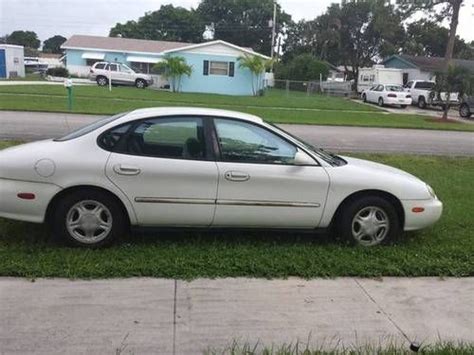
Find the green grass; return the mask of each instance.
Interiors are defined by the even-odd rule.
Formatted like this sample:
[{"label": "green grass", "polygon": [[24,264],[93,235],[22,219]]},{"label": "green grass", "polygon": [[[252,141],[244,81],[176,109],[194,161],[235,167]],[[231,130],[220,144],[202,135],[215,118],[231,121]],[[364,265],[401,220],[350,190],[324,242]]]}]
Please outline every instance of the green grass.
[{"label": "green grass", "polygon": [[24,76],[26,77],[18,77],[7,79],[0,79],[0,80],[17,81],[44,81],[46,80],[45,77],[38,73],[28,73]]},{"label": "green grass", "polygon": [[[241,344],[235,341],[225,349],[215,349],[211,348],[204,351],[203,354],[208,355],[370,355],[374,354],[381,355],[408,355],[414,353],[408,347],[395,344],[384,345],[356,345],[348,347],[338,346],[334,345],[332,350],[325,350],[325,348],[332,348],[326,344],[320,347],[300,343],[290,344],[286,344],[279,346],[266,346],[258,343],[254,344],[247,343]],[[425,355],[472,355],[474,352],[474,344],[465,343],[443,342],[439,342],[435,344],[423,345],[417,353]]]},{"label": "green grass", "polygon": [[0,276],[93,278],[145,276],[187,279],[202,277],[235,277],[240,276],[274,278],[297,276],[305,278],[347,276],[377,277],[384,276],[474,276],[474,222],[473,214],[474,189],[472,179],[474,175],[474,158],[463,158],[373,155],[357,155],[401,168],[413,173],[432,185],[444,203],[445,210],[442,219],[433,227],[420,232],[406,234],[401,242],[393,246],[372,248],[350,247],[332,241],[329,237],[295,233],[286,234],[270,232],[201,232],[197,231],[179,232],[162,232],[145,235],[134,234],[111,248],[100,250],[87,250],[63,247],[53,243],[44,228],[32,224],[0,219]]},{"label": "green grass", "polygon": [[[317,95],[307,96],[303,93],[293,93],[288,97],[278,90],[271,91],[265,97],[250,97],[201,94],[181,94],[150,90],[139,90],[134,88],[114,87],[112,93],[104,88],[93,86],[79,86],[74,88],[74,113],[107,115],[139,108],[163,106],[197,106],[227,109],[255,114],[271,122],[303,124],[336,125],[405,128],[474,131],[474,125],[455,122],[448,123],[434,122],[425,116],[387,113],[379,110],[374,106],[362,105],[343,98],[330,97]],[[0,86],[0,110],[18,110],[64,112],[68,111],[65,89],[61,86]]]}]

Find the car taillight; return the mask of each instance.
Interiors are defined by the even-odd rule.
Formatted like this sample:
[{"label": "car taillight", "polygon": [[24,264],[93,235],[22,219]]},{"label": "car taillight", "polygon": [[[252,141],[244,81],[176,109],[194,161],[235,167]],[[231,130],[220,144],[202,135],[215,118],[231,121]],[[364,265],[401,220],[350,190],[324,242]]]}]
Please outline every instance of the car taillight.
[{"label": "car taillight", "polygon": [[386,96],[391,97],[395,97],[396,98],[397,97],[396,94],[393,94],[391,93]]},{"label": "car taillight", "polygon": [[406,98],[411,98],[411,95],[406,95]]}]

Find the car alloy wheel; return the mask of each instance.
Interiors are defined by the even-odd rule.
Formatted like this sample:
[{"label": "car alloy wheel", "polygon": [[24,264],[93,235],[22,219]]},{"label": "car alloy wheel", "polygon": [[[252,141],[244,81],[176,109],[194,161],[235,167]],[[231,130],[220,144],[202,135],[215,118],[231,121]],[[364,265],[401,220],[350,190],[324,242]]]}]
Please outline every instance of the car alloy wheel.
[{"label": "car alloy wheel", "polygon": [[357,212],[352,221],[352,236],[357,243],[364,246],[373,246],[381,243],[387,235],[390,229],[390,224],[389,219],[386,213],[382,208],[375,206],[368,206],[363,208],[358,212]]},{"label": "car alloy wheel", "polygon": [[468,105],[464,104],[462,105],[461,106],[459,112],[461,117],[466,118],[470,117],[470,111]]},{"label": "car alloy wheel", "polygon": [[379,106],[382,107],[384,106],[384,103],[383,98],[379,98],[378,103]]},{"label": "car alloy wheel", "polygon": [[103,86],[107,85],[108,81],[107,79],[103,77],[99,77],[97,80],[97,82],[99,86]]},{"label": "car alloy wheel", "polygon": [[110,233],[112,229],[113,221],[112,215],[109,209],[103,204],[97,201],[91,200],[85,200],[77,203],[71,207],[66,216],[66,227],[71,237],[81,243],[88,244],[95,244],[105,239]]},{"label": "car alloy wheel", "polygon": [[136,81],[136,87],[139,88],[145,88],[145,86],[146,86],[144,81],[139,79],[139,80]]}]

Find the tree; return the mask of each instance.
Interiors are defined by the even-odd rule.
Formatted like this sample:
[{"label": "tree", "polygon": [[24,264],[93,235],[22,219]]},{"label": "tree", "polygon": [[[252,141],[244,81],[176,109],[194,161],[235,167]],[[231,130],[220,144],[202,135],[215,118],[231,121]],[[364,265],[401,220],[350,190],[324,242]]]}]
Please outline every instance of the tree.
[{"label": "tree", "polygon": [[306,53],[307,54],[301,54],[293,58],[286,63],[278,63],[275,67],[275,76],[277,79],[288,80],[295,80],[304,81],[319,80],[321,75],[325,79],[327,78],[329,71],[328,64],[320,60],[319,60],[310,54]]},{"label": "tree", "polygon": [[453,57],[456,38],[456,34],[459,18],[459,13],[464,0],[443,0],[421,1],[413,1],[405,0],[403,1],[399,0],[399,7],[404,13],[407,18],[417,12],[421,12],[430,16],[438,22],[445,20],[449,20],[449,36],[446,44],[445,59],[445,69],[447,69]]},{"label": "tree", "polygon": [[162,5],[159,10],[147,13],[136,21],[129,21],[123,24],[118,23],[109,31],[109,36],[114,37],[120,36],[126,38],[131,38],[155,40],[177,41],[182,42],[198,43],[203,41],[203,34],[205,30],[205,26],[200,17],[199,13],[192,9],[188,10],[184,8],[171,5]]},{"label": "tree", "polygon": [[[443,57],[446,52],[449,35],[449,30],[433,20],[427,19],[421,19],[407,25],[406,38],[403,48],[403,53],[411,55]],[[454,47],[454,56],[457,58],[469,59],[473,57],[473,52],[469,45],[463,40],[456,36]]]},{"label": "tree", "polygon": [[442,101],[443,111],[442,120],[448,120],[448,112],[450,108],[450,95],[453,93],[458,93],[461,98],[463,96],[468,92],[472,91],[473,79],[472,73],[467,69],[462,67],[449,65],[447,69],[436,74],[436,83],[434,89],[434,94],[437,95],[438,99]]},{"label": "tree", "polygon": [[[214,39],[224,40],[243,47],[249,47],[258,52],[270,55],[271,49],[271,34],[272,30],[268,23],[273,17],[273,8],[274,0],[202,0],[197,9],[205,23],[213,29],[214,35]],[[277,35],[283,33],[285,25],[291,20],[291,16],[282,11],[281,6],[277,3],[277,14],[276,29]]]},{"label": "tree", "polygon": [[7,43],[9,44],[22,45],[22,46],[34,49],[38,49],[41,43],[36,33],[32,31],[15,31],[8,35],[7,38]]},{"label": "tree", "polygon": [[54,36],[49,38],[43,42],[43,52],[48,53],[55,53],[57,54],[62,53],[61,46],[67,39],[64,37],[60,35],[56,35]]},{"label": "tree", "polygon": [[181,87],[181,81],[183,76],[185,75],[189,77],[192,73],[192,67],[187,64],[185,58],[178,56],[175,57],[171,56],[166,56],[162,62],[158,62],[153,68],[154,71],[163,71],[165,76],[170,82],[170,86],[173,92],[179,92]]},{"label": "tree", "polygon": [[239,68],[243,68],[247,69],[251,72],[252,76],[251,82],[253,95],[257,96],[263,89],[262,83],[263,81],[261,77],[265,72],[265,70],[271,66],[271,60],[266,60],[258,56],[254,55],[247,55],[238,57],[239,64]]}]

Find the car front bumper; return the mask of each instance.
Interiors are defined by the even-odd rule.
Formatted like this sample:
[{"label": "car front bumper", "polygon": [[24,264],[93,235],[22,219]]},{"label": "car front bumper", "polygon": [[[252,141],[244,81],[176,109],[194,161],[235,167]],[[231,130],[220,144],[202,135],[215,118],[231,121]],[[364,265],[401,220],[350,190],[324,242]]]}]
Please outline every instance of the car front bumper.
[{"label": "car front bumper", "polygon": [[[44,222],[46,211],[49,203],[55,194],[62,189],[58,186],[53,184],[6,179],[0,178],[0,217],[30,222],[40,223]],[[30,200],[18,198],[18,193],[33,193],[36,197]]]},{"label": "car front bumper", "polygon": [[[404,230],[407,231],[418,230],[432,225],[437,222],[440,218],[442,214],[443,209],[443,205],[441,201],[437,199],[431,199],[429,200],[403,200],[401,201],[404,211],[405,217],[405,221]],[[422,209],[424,210],[421,212],[414,212],[414,211]]]}]

